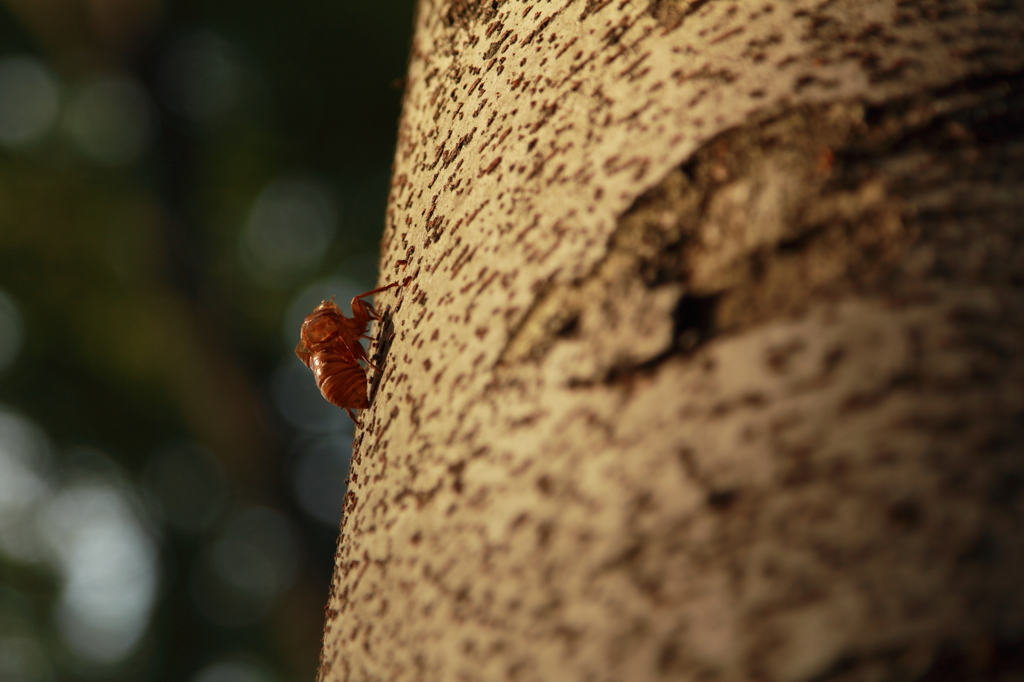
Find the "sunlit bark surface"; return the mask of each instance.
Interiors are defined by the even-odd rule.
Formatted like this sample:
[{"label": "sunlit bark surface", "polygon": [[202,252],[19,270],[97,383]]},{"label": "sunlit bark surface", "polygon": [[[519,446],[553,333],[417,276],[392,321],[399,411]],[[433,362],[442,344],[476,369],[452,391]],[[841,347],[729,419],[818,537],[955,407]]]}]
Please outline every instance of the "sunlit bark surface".
[{"label": "sunlit bark surface", "polygon": [[383,372],[360,419],[327,619],[322,680],[907,680],[959,671],[954,679],[992,679],[1017,669],[1024,626],[1024,128],[1024,8],[1019,1],[920,0],[836,1],[632,0],[422,1],[418,14],[383,247],[381,283],[408,278],[408,285],[377,297],[387,339],[373,359]]}]

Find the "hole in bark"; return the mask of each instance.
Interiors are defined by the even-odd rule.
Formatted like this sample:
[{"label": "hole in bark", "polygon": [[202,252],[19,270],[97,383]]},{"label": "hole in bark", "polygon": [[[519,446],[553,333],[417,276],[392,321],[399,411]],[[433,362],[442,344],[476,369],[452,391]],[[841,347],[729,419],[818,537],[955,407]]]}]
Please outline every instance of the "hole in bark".
[{"label": "hole in bark", "polygon": [[549,522],[543,522],[537,525],[537,543],[540,548],[545,548],[550,544],[550,540],[553,532],[553,525]]},{"label": "hole in bark", "polygon": [[559,321],[559,324],[554,331],[554,335],[560,338],[571,338],[578,335],[580,318],[579,314],[573,314],[567,318]]},{"label": "hole in bark", "polygon": [[449,466],[449,472],[454,476],[453,489],[455,493],[460,494],[463,492],[464,486],[462,478],[462,473],[465,468],[465,461],[461,461]]},{"label": "hole in bark", "polygon": [[529,520],[529,514],[524,512],[516,516],[512,523],[510,527],[513,531],[517,530],[525,525]]},{"label": "hole in bark", "polygon": [[922,512],[920,506],[915,502],[911,500],[903,500],[890,505],[887,511],[887,517],[891,524],[901,530],[911,530],[919,526],[922,520]]},{"label": "hole in bark", "polygon": [[720,491],[712,491],[708,496],[707,501],[709,506],[718,511],[724,511],[732,507],[737,497],[737,492],[734,490],[722,490]]},{"label": "hole in bark", "polygon": [[685,352],[691,351],[709,339],[714,333],[714,317],[718,299],[718,295],[708,296],[696,296],[684,295],[680,300],[673,313],[675,337],[678,348]]},{"label": "hole in bark", "polygon": [[822,373],[827,376],[832,374],[846,356],[847,352],[845,348],[840,346],[836,346],[831,349],[824,355],[822,363]]},{"label": "hole in bark", "polygon": [[676,642],[672,641],[663,644],[659,652],[657,664],[659,672],[666,673],[676,667],[681,658],[679,646]]}]

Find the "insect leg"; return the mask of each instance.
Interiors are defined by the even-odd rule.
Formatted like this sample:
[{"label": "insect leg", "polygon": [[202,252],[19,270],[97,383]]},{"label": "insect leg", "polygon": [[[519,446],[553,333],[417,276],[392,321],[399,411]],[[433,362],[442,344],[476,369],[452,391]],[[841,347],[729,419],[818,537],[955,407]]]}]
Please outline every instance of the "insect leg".
[{"label": "insect leg", "polygon": [[354,319],[361,321],[371,319],[381,319],[373,308],[371,304],[364,302],[362,299],[380,292],[399,286],[397,281],[384,286],[365,292],[354,297],[351,302]]},{"label": "insect leg", "polygon": [[399,282],[393,282],[389,284],[363,293],[353,298],[353,302],[355,300],[364,298],[379,292],[387,290],[399,285]]}]

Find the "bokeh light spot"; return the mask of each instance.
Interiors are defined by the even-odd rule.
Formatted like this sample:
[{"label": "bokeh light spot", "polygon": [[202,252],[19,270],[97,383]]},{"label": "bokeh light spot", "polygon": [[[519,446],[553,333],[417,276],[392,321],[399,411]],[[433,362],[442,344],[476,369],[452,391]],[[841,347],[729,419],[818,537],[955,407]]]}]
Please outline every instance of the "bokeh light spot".
[{"label": "bokeh light spot", "polygon": [[57,493],[40,516],[40,528],[63,576],[63,583],[56,614],[58,628],[66,644],[75,654],[94,663],[112,664],[121,660],[131,652],[144,633],[156,595],[158,579],[156,547],[153,539],[146,530],[136,512],[137,507],[115,481],[85,479],[72,482]]},{"label": "bokeh light spot", "polygon": [[31,421],[0,406],[0,548],[8,555],[23,561],[41,561],[45,556],[34,526],[35,506],[47,498],[50,492],[47,474],[50,456],[49,447],[43,432]]},{"label": "bokeh light spot", "polygon": [[0,373],[12,364],[21,348],[23,342],[24,330],[21,315],[13,298],[5,292],[0,289]]},{"label": "bokeh light spot", "polygon": [[152,126],[149,98],[143,86],[135,79],[125,76],[111,76],[97,79],[87,84],[77,92],[69,105],[64,123],[68,133],[79,150],[89,159],[100,164],[114,166],[130,163],[139,157],[148,145]]},{"label": "bokeh light spot", "polygon": [[255,281],[267,286],[287,285],[294,275],[306,272],[319,265],[335,235],[338,217],[331,190],[323,183],[311,178],[281,178],[269,184],[256,198],[242,233],[242,259]]},{"label": "bokeh light spot", "polygon": [[213,564],[219,575],[237,588],[262,596],[274,596],[289,587],[294,577],[297,561],[297,545],[290,523],[278,512],[263,507],[253,507],[240,514],[228,527],[213,548]]},{"label": "bokeh light spot", "polygon": [[192,680],[192,682],[275,682],[275,678],[266,671],[263,666],[248,660],[240,660],[232,658],[226,658],[209,665],[201,670]]},{"label": "bokeh light spot", "polygon": [[303,453],[294,471],[293,482],[296,497],[305,512],[327,526],[337,528],[340,522],[348,472],[352,450],[352,437],[350,435],[316,442]]},{"label": "bokeh light spot", "polygon": [[8,57],[0,60],[0,143],[14,147],[26,145],[38,140],[52,128],[59,112],[59,84],[52,72],[37,58],[25,55]]},{"label": "bokeh light spot", "polygon": [[279,596],[290,587],[296,577],[299,561],[299,546],[297,537],[288,519],[280,513],[265,507],[252,506],[242,511],[226,526],[194,569],[192,585],[193,598],[200,609],[213,622],[227,626],[246,625],[264,616]]},{"label": "bokeh light spot", "polygon": [[178,39],[170,48],[161,61],[158,78],[158,91],[164,104],[174,112],[197,123],[205,123],[227,112],[236,102],[239,95],[242,72],[241,63],[236,51],[231,44],[207,30],[200,30]]}]

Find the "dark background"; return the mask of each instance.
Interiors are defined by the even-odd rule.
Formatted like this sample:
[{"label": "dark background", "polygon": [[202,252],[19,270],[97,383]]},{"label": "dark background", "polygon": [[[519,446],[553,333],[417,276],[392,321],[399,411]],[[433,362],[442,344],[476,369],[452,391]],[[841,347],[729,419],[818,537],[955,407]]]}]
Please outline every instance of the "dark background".
[{"label": "dark background", "polygon": [[69,680],[183,680],[193,682],[265,682],[314,679],[351,441],[349,418],[320,398],[310,374],[293,355],[301,318],[330,294],[344,302],[373,285],[412,22],[412,0],[244,0],[4,0],[0,5],[0,678],[6,682]]}]

